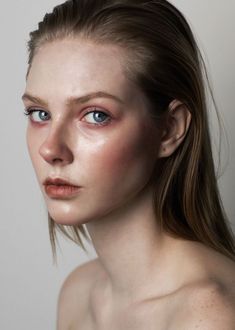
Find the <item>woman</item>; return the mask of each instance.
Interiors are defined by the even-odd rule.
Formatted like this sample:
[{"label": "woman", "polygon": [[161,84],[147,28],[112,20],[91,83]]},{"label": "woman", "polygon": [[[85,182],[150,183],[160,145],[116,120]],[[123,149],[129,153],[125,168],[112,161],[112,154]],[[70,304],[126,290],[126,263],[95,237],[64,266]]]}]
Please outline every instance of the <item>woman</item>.
[{"label": "woman", "polygon": [[55,255],[56,228],[84,248],[79,233],[87,237],[84,227],[88,230],[98,258],[76,268],[66,279],[61,289],[58,301],[57,330],[88,329],[188,329],[222,329],[231,330],[235,328],[234,308],[235,304],[235,244],[233,234],[225,215],[218,190],[212,154],[205,97],[203,62],[189,26],[182,14],[166,0],[75,0],[66,2],[56,7],[52,13],[46,15],[36,31],[30,33],[29,50],[29,65],[26,88],[23,98],[26,108],[25,113],[29,118],[27,136],[28,149],[47,206],[51,241]]}]

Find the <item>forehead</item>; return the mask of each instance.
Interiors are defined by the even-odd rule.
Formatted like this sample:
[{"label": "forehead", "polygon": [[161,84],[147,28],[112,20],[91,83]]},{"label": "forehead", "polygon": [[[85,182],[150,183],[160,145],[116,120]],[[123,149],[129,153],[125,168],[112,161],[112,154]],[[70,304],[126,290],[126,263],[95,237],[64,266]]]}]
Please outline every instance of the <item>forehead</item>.
[{"label": "forehead", "polygon": [[128,95],[134,87],[127,79],[124,72],[125,55],[124,50],[117,46],[113,45],[103,45],[97,44],[81,39],[67,39],[56,41],[42,45],[38,50],[34,57],[30,71],[27,80],[28,89],[34,92],[40,92],[46,97],[48,93],[54,93],[58,95],[63,94],[70,95],[76,93],[82,94],[96,90],[104,89],[113,93],[117,92],[121,92]]}]

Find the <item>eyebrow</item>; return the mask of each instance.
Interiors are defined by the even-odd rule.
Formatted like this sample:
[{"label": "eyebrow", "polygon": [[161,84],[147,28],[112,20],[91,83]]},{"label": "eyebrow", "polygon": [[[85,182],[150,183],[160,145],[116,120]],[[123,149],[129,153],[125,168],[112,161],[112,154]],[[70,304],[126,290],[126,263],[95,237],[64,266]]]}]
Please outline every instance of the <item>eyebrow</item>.
[{"label": "eyebrow", "polygon": [[[98,92],[94,92],[78,97],[69,97],[66,101],[66,105],[69,106],[76,105],[80,103],[82,104],[85,103],[94,98],[109,98],[114,100],[119,103],[124,104],[124,101],[120,99],[120,98],[116,96],[103,91],[96,91]],[[48,107],[48,103],[37,96],[31,95],[28,93],[24,93],[23,97],[22,95],[22,100],[28,100],[39,104],[45,107]]]}]

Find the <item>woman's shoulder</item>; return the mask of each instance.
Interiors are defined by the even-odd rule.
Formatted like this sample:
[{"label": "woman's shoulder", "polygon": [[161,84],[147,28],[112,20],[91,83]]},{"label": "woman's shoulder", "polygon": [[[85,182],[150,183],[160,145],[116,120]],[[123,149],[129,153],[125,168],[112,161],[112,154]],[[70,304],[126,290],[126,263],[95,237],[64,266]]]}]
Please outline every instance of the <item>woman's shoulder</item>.
[{"label": "woman's shoulder", "polygon": [[221,295],[229,296],[233,297],[235,304],[235,261],[220,253],[211,248],[205,247],[201,250],[201,254],[203,254],[203,260],[206,267],[208,273],[206,279],[206,283],[212,284],[216,290],[221,293]]},{"label": "woman's shoulder", "polygon": [[178,308],[180,306],[174,316],[172,325],[172,329],[209,329],[218,330],[223,329],[230,330],[235,329],[235,317],[234,313],[235,309],[235,292],[234,283],[232,287],[231,283],[223,279],[208,279],[194,284],[182,290],[180,299],[178,299]]},{"label": "woman's shoulder", "polygon": [[100,266],[96,258],[78,266],[68,274],[63,283],[60,289],[58,297],[57,306],[57,330],[70,329],[71,323],[75,320],[82,320],[85,316],[87,312],[87,307],[89,303],[89,293],[94,282],[97,277],[97,274],[99,274]]},{"label": "woman's shoulder", "polygon": [[212,249],[202,246],[198,250],[198,262],[205,267],[206,272],[198,273],[196,280],[183,286],[178,295],[178,307],[180,304],[180,309],[176,309],[174,321],[174,325],[177,325],[176,328],[183,328],[192,329],[196,328],[205,329],[235,329],[235,318],[234,314],[235,308],[235,262]]},{"label": "woman's shoulder", "polygon": [[81,295],[83,293],[87,293],[87,290],[90,289],[91,284],[92,286],[92,282],[96,277],[100,269],[100,266],[97,258],[93,260],[89,261],[82,264],[78,266],[69,273],[65,279],[63,283],[60,291],[60,295],[73,293],[73,294],[77,296],[77,294]]},{"label": "woman's shoulder", "polygon": [[[196,280],[190,287],[190,281],[188,288],[192,290],[193,296],[197,300],[197,296],[202,298],[205,297],[209,297],[215,295],[218,299],[221,298],[221,300],[230,300],[235,304],[235,262],[226,256],[219,252],[215,250],[201,244],[198,247],[198,252],[195,256],[195,260],[194,262],[199,264],[201,272],[199,271],[196,275]],[[187,284],[186,287],[187,290]]]}]

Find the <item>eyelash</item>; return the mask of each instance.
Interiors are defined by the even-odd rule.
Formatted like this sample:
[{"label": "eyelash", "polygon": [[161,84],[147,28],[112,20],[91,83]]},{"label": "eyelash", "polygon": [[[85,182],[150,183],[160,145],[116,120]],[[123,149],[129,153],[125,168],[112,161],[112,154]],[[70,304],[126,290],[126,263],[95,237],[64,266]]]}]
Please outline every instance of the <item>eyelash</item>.
[{"label": "eyelash", "polygon": [[[103,121],[105,122],[95,123],[89,123],[90,125],[99,126],[103,126],[110,122],[111,118],[108,114],[103,111],[99,110],[96,108],[94,108],[93,111],[89,111],[84,114],[84,117],[91,113],[101,113],[107,116],[107,120]],[[25,115],[31,117],[32,113],[37,112],[43,112],[49,114],[45,111],[40,109],[32,108],[26,108],[24,114]]]}]

